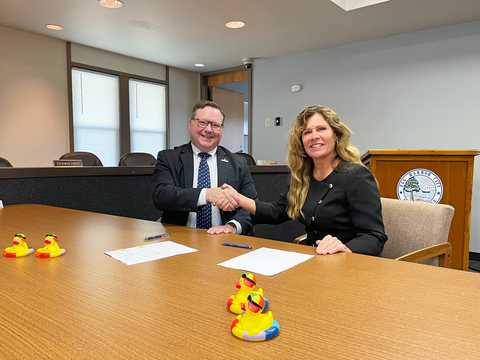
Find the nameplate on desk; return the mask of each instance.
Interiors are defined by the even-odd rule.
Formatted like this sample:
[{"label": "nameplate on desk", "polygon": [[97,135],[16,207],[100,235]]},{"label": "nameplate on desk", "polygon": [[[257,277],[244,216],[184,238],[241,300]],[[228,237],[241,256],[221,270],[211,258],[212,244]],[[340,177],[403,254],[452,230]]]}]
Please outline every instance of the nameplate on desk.
[{"label": "nameplate on desk", "polygon": [[83,167],[83,162],[82,160],[78,160],[72,159],[74,160],[53,160],[53,164],[55,168],[72,167]]},{"label": "nameplate on desk", "polygon": [[278,161],[276,160],[258,160],[257,163],[259,165],[278,165]]}]

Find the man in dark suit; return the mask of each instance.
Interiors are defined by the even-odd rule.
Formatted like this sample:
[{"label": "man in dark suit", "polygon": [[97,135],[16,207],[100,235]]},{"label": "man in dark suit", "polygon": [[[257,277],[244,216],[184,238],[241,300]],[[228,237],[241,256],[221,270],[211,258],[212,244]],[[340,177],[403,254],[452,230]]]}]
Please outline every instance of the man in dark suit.
[{"label": "man in dark suit", "polygon": [[200,101],[193,107],[189,125],[191,142],[172,150],[164,150],[159,152],[153,178],[154,187],[153,198],[156,208],[163,211],[162,222],[192,227],[207,228],[209,234],[231,233],[246,234],[252,229],[250,214],[241,208],[231,212],[222,210],[211,205],[224,198],[234,203],[227,191],[220,189],[221,185],[227,183],[249,198],[256,198],[257,194],[252,178],[245,160],[219,145],[222,137],[225,115],[216,103],[209,101]]}]

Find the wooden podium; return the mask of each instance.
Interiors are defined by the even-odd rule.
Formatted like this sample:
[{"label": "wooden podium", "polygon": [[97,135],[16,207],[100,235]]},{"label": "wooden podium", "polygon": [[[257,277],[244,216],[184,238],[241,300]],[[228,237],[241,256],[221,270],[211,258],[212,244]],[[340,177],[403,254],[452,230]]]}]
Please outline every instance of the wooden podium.
[{"label": "wooden podium", "polygon": [[[437,194],[443,190],[443,194],[439,203],[448,204],[454,207],[455,211],[449,235],[449,241],[452,245],[452,269],[468,270],[470,230],[474,156],[479,155],[480,150],[385,150],[370,150],[362,156],[362,161],[374,174],[379,184],[380,196],[395,199],[405,196],[409,199],[414,198],[414,194],[418,194],[416,199],[422,201],[428,200],[427,195],[432,191]],[[417,174],[425,174],[430,176],[438,186],[430,184],[422,185],[415,178],[403,193],[403,188],[408,178],[415,175],[412,170],[421,169],[426,171],[417,171]]]}]

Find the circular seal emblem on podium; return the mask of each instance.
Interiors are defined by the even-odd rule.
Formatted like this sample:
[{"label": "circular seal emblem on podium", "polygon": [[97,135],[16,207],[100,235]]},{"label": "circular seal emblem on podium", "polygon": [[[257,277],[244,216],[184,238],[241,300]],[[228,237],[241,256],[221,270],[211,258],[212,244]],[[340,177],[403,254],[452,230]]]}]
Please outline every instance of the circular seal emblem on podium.
[{"label": "circular seal emblem on podium", "polygon": [[443,193],[443,185],[440,179],[433,171],[426,169],[413,169],[404,174],[400,179],[397,186],[397,196],[399,200],[417,201],[434,203],[438,203],[442,197]]}]

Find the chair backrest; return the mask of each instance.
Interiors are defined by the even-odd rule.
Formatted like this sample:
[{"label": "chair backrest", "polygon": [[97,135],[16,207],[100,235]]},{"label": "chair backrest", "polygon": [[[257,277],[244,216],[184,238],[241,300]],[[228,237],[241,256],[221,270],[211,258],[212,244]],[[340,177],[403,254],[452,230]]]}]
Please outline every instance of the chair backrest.
[{"label": "chair backrest", "polygon": [[123,155],[119,162],[118,166],[148,166],[155,165],[156,163],[156,158],[152,155],[148,153],[128,153],[124,155]]},{"label": "chair backrest", "polygon": [[12,165],[7,159],[0,157],[0,167],[13,167]]},{"label": "chair backrest", "polygon": [[[449,205],[391,199],[387,198],[381,198],[383,220],[385,228],[385,232],[388,238],[381,256],[387,258],[393,259],[414,251],[434,245],[444,243],[448,241],[449,230],[454,213],[454,208]],[[422,261],[423,264],[434,265],[438,265],[438,257]]]},{"label": "chair backrest", "polygon": [[68,153],[61,156],[60,159],[69,159],[82,160],[84,166],[103,166],[102,162],[100,160],[97,156],[92,153],[88,152],[70,152],[72,153]]},{"label": "chair backrest", "polygon": [[239,152],[234,154],[244,158],[246,161],[247,165],[256,165],[256,163],[253,157],[250,155],[246,153]]}]

